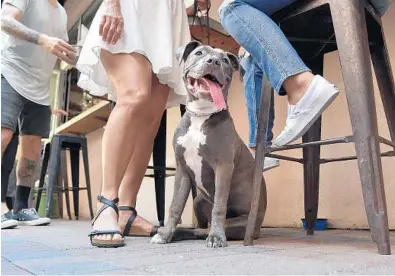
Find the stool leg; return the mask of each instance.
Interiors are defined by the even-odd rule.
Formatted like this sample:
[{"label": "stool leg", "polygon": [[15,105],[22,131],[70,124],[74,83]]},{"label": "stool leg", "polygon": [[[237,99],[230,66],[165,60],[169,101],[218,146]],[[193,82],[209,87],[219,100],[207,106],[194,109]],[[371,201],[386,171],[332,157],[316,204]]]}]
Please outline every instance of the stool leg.
[{"label": "stool leg", "polygon": [[251,200],[251,207],[246,228],[244,240],[244,245],[249,246],[253,245],[253,241],[257,226],[258,213],[263,212],[263,215],[267,210],[259,210],[260,201],[262,196],[266,197],[266,187],[262,172],[264,164],[264,160],[266,152],[266,132],[267,134],[269,116],[271,99],[273,92],[269,82],[266,78],[263,79],[262,94],[260,104],[259,113],[256,142],[256,152],[254,164],[253,177],[253,196]]},{"label": "stool leg", "polygon": [[70,149],[71,170],[72,176],[73,197],[74,213],[77,221],[79,217],[79,162],[80,154],[79,149]]},{"label": "stool leg", "polygon": [[94,217],[92,203],[91,189],[90,180],[89,162],[88,155],[88,150],[86,138],[84,136],[82,143],[82,154],[83,158],[84,170],[86,182],[87,191],[89,208],[91,219],[95,218]]},{"label": "stool leg", "polygon": [[377,38],[375,40],[377,43],[377,45],[371,47],[372,60],[374,67],[378,85],[379,87],[383,104],[390,133],[392,141],[395,145],[395,88],[394,79],[390,62],[390,59],[387,48],[384,35],[381,29],[381,32],[377,34]]},{"label": "stool leg", "polygon": [[[58,202],[59,214],[62,219],[63,219],[63,188],[62,190],[63,177],[62,168],[65,167],[60,165],[59,171],[57,177],[57,187],[59,187],[58,192]],[[62,156],[61,158],[60,164],[66,164],[66,162],[64,162]],[[62,153],[60,154],[62,155]]]},{"label": "stool leg", "polygon": [[[319,199],[320,164],[320,146],[313,146],[311,147],[303,148],[304,186],[304,198],[305,218],[307,222],[307,235],[313,235],[318,213]],[[302,139],[304,143],[321,140],[321,127],[322,117],[319,117]],[[314,74],[323,75],[323,56],[319,56],[313,60],[307,61],[307,64]]]},{"label": "stool leg", "polygon": [[369,50],[365,14],[363,1],[355,0],[347,0],[339,1],[333,0],[331,3],[331,10],[339,52],[340,59],[353,131],[361,181],[366,211],[373,241],[377,243],[379,254],[391,254],[389,238],[389,233],[387,211],[381,160],[375,102]]},{"label": "stool leg", "polygon": [[42,164],[40,174],[39,186],[38,188],[36,202],[36,208],[37,212],[38,212],[41,199],[42,191],[44,187],[45,180],[45,176],[47,172],[48,164],[50,156],[50,149],[51,151],[50,143],[46,143],[44,147],[43,157],[42,160]]},{"label": "stool leg", "polygon": [[61,180],[63,183],[64,192],[66,200],[66,207],[67,213],[69,220],[72,220],[70,207],[70,203],[69,186],[67,170],[67,165],[66,167],[67,161],[66,153],[67,152],[63,151],[61,153],[61,164],[63,164],[65,165],[61,166],[60,172],[62,176]]},{"label": "stool leg", "polygon": [[156,137],[155,138],[153,150],[153,163],[155,167],[163,168],[163,170],[158,170],[154,169],[155,190],[156,194],[157,215],[159,222],[160,226],[164,226],[165,212],[165,199],[166,161],[166,136],[167,114],[166,110],[163,115],[159,129]]},{"label": "stool leg", "polygon": [[[307,235],[314,235],[314,229],[316,224],[318,212],[319,200],[319,193],[320,171],[320,146],[313,146],[311,147],[303,148],[303,156],[304,178],[304,201],[305,217],[307,224],[306,231]],[[321,127],[322,117],[320,116],[317,120],[311,127],[309,131],[304,135],[302,139],[304,143],[315,141],[319,141],[321,138]]]},{"label": "stool leg", "polygon": [[50,217],[50,213],[52,201],[53,194],[55,186],[57,186],[57,179],[59,170],[61,153],[61,142],[59,138],[55,135],[52,140],[51,145],[51,150],[48,168],[49,177],[47,191],[47,199],[46,204],[45,215],[46,217]]},{"label": "stool leg", "polygon": [[186,111],[186,106],[184,105],[180,105],[180,112],[182,117],[185,113]]}]

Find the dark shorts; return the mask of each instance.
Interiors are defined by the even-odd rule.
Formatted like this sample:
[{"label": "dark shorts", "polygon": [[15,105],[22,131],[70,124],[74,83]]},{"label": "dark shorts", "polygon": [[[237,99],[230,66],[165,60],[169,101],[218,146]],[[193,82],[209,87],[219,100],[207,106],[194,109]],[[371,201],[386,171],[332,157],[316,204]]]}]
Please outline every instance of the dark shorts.
[{"label": "dark shorts", "polygon": [[30,135],[37,136],[44,138],[48,138],[50,132],[51,110],[50,106],[41,105],[33,102],[25,98],[12,88],[6,79],[1,74],[1,124],[2,128],[7,128],[16,133],[19,129],[19,134],[22,136]]}]

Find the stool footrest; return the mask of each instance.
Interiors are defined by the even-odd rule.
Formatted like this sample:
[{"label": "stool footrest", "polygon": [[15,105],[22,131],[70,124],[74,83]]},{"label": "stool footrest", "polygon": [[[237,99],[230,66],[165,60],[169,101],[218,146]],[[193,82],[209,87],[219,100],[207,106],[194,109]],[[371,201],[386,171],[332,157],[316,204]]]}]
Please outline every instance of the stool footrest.
[{"label": "stool footrest", "polygon": [[177,169],[173,167],[154,166],[148,166],[147,169],[152,169],[158,171],[174,171]]},{"label": "stool footrest", "polygon": [[[66,188],[58,186],[53,187],[58,191],[64,192],[69,191],[74,191],[87,190],[87,187],[70,187]],[[44,190],[46,189],[44,188],[40,188]]]},{"label": "stool footrest", "polygon": [[[330,145],[334,144],[347,143],[355,143],[354,139],[352,135],[348,136],[346,136],[338,138],[332,138],[323,140],[304,143],[295,144],[287,145],[279,147],[270,147],[266,148],[265,153],[266,154],[268,154],[274,152],[289,150],[298,149],[316,146]],[[395,144],[394,144],[389,140],[380,136],[379,137],[379,142],[381,143],[395,148]]]},{"label": "stool footrest", "polygon": [[[153,174],[145,174],[145,177],[154,178],[155,178],[155,175]],[[175,174],[166,174],[162,176],[164,177],[162,178],[169,177],[175,176]]]},{"label": "stool footrest", "polygon": [[[86,190],[88,188],[86,187],[80,187],[76,188],[72,187],[66,188],[59,186],[55,186],[54,188],[63,192],[64,191],[82,190]],[[45,190],[43,191],[47,190],[47,187],[42,187],[40,188],[36,188],[36,190]]]},{"label": "stool footrest", "polygon": [[[320,164],[324,164],[328,163],[344,161],[357,160],[357,156],[344,156],[346,157],[328,158],[321,158],[319,161]],[[269,157],[287,161],[301,163],[299,164],[304,164],[304,159],[302,158],[298,158],[290,157],[282,155],[274,154],[268,154],[264,157]],[[395,157],[395,151],[387,151],[381,153],[381,157]]]},{"label": "stool footrest", "polygon": [[350,136],[346,136],[338,138],[334,138],[317,141],[295,144],[287,145],[279,147],[271,147],[266,149],[266,153],[289,150],[298,149],[315,146],[330,145],[335,144],[346,143],[350,143],[354,142],[353,136],[351,134]]}]

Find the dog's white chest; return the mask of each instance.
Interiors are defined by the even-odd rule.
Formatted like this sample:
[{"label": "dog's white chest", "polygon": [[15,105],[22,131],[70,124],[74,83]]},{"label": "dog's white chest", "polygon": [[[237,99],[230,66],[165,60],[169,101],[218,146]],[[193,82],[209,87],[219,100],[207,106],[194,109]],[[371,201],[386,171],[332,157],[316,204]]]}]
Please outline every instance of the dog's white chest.
[{"label": "dog's white chest", "polygon": [[191,117],[191,124],[187,132],[184,136],[180,136],[177,140],[177,144],[178,144],[185,148],[184,156],[187,166],[193,171],[195,178],[196,185],[203,191],[207,193],[203,186],[202,181],[202,158],[199,154],[199,150],[200,146],[206,144],[206,136],[201,129],[203,124],[209,117],[208,115],[203,117]]}]

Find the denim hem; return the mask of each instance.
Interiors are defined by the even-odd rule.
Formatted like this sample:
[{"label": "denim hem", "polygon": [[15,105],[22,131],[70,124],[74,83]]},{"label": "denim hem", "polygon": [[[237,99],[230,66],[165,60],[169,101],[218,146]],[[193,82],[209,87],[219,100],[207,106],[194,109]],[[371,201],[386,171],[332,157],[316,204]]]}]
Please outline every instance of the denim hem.
[{"label": "denim hem", "polygon": [[279,92],[282,86],[284,81],[288,78],[301,73],[306,72],[313,72],[308,67],[304,67],[304,68],[297,70],[286,76],[282,77],[274,88],[277,93],[277,94],[282,95]]}]

